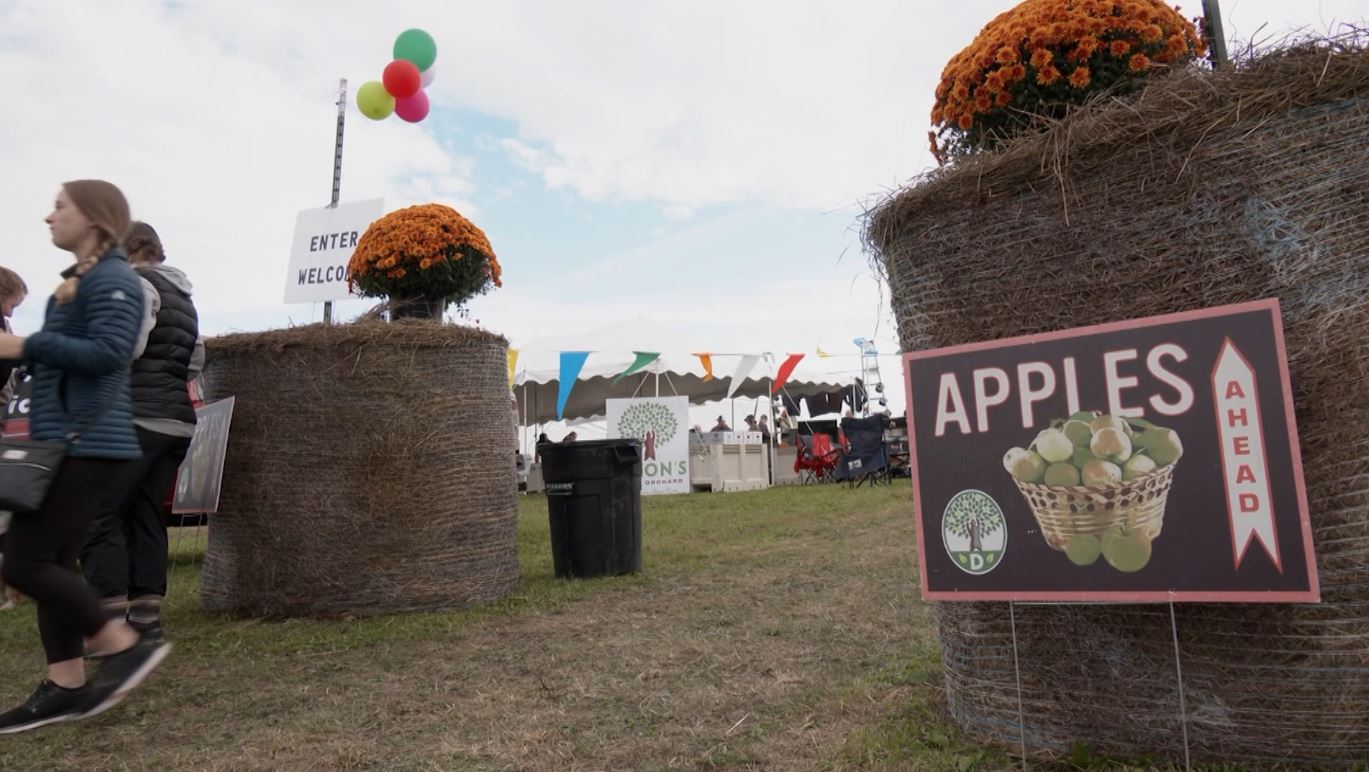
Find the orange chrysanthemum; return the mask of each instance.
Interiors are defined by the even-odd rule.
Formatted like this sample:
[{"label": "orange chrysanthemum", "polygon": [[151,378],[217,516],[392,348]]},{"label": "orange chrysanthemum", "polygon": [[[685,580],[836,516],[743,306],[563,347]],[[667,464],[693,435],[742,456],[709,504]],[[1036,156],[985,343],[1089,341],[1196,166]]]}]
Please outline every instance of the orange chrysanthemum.
[{"label": "orange chrysanthemum", "polygon": [[1154,63],[1183,64],[1204,53],[1196,26],[1163,0],[1024,0],[988,23],[972,43],[949,60],[936,87],[933,122],[948,141],[968,149],[1012,135],[1015,130],[1031,124],[1030,114],[1060,115],[1063,105],[1082,103],[1092,91],[1146,76]]},{"label": "orange chrysanthemum", "polygon": [[501,267],[484,232],[453,209],[439,204],[427,204],[398,210],[374,222],[360,239],[348,265],[348,283],[362,295],[373,297],[418,297],[460,303],[493,287],[502,286]]}]

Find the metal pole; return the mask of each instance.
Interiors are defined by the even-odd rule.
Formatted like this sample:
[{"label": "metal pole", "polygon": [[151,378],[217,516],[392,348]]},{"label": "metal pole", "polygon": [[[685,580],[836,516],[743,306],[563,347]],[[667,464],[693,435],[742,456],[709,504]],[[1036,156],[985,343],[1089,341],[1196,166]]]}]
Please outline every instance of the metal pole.
[{"label": "metal pole", "polygon": [[1177,622],[1173,602],[1171,601],[1169,606],[1175,658],[1182,731],[1184,747],[1185,770],[1192,770],[1191,765],[1189,743],[1187,728],[1186,703],[1183,686],[1179,641],[1177,634]]},{"label": "metal pole", "polygon": [[1025,738],[1025,721],[1022,692],[1020,666],[1018,654],[1018,641],[1015,620],[1015,605],[1014,601],[1009,601],[1010,619],[1012,638],[1014,668],[1016,683],[1019,722],[1020,742],[1020,749],[1024,772],[1028,769],[1028,763]]},{"label": "metal pole", "polygon": [[1205,22],[1205,30],[1210,58],[1215,68],[1219,68],[1229,65],[1221,14],[1218,0],[1203,0],[1203,7]]},{"label": "metal pole", "polygon": [[[330,208],[334,208],[338,205],[340,198],[340,188],[344,135],[345,113],[347,98],[347,79],[340,79],[337,104],[338,110],[336,129],[335,149]],[[332,324],[332,301],[324,301],[323,320],[325,324]]]}]

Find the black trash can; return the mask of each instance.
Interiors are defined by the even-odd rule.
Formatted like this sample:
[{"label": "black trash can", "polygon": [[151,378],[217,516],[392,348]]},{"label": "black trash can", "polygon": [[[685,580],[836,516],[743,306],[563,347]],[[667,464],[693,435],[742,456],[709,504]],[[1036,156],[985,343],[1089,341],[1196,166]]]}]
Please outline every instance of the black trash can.
[{"label": "black trash can", "polygon": [[639,441],[632,438],[549,444],[540,447],[549,513],[554,570],[556,576],[586,578],[639,572],[642,568],[641,505],[642,462]]}]

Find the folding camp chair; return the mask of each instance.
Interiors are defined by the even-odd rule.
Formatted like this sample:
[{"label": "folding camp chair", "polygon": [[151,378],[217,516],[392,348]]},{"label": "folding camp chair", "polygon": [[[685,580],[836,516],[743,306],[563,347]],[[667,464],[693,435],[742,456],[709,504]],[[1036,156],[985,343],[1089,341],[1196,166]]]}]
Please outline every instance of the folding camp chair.
[{"label": "folding camp chair", "polygon": [[830,437],[824,434],[796,435],[796,452],[794,470],[799,477],[801,485],[813,482],[819,483],[831,481],[839,461],[841,450],[832,447]]},{"label": "folding camp chair", "polygon": [[849,449],[841,458],[835,476],[837,480],[846,480],[851,487],[858,487],[868,481],[873,485],[883,482],[887,485],[891,480],[889,456],[884,437],[885,424],[888,418],[879,414],[863,418],[846,417],[841,420],[841,428],[849,443]]}]

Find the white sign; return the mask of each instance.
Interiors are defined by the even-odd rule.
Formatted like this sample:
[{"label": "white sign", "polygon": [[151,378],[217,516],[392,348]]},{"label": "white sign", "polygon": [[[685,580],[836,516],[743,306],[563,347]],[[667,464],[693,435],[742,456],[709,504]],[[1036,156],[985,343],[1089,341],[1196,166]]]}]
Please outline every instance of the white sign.
[{"label": "white sign", "polygon": [[349,299],[357,296],[350,294],[346,280],[347,265],[361,236],[371,224],[383,214],[384,199],[373,199],[317,209],[303,210],[299,213],[291,249],[284,300],[288,303],[303,303]]},{"label": "white sign", "polygon": [[687,397],[666,397],[660,398],[609,399],[605,401],[609,438],[634,438],[641,441],[643,459],[642,494],[690,493],[688,426],[689,405]]}]

